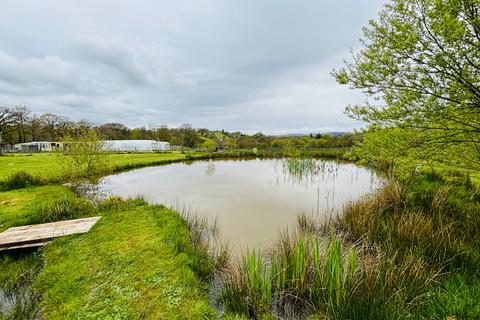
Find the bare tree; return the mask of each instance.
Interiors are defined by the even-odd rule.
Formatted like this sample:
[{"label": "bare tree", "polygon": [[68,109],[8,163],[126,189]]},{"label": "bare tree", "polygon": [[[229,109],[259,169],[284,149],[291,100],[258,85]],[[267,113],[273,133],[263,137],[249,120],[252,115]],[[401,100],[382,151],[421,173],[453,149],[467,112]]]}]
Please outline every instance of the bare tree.
[{"label": "bare tree", "polygon": [[50,140],[62,139],[70,135],[71,131],[74,129],[74,122],[67,118],[56,114],[49,113],[45,113],[40,118],[43,124],[44,128],[50,135]]},{"label": "bare tree", "polygon": [[184,147],[194,148],[192,147],[194,147],[196,143],[198,138],[197,133],[191,124],[183,124],[179,129],[179,136],[181,144],[181,148],[182,154],[184,151]]},{"label": "bare tree", "polygon": [[43,128],[41,118],[35,115],[34,115],[29,119],[28,124],[28,129],[31,135],[32,141],[37,141],[37,140],[40,135]]},{"label": "bare tree", "polygon": [[14,109],[6,107],[0,107],[0,156],[3,156],[3,152],[1,147],[3,134],[5,134],[15,129],[15,126],[18,120],[18,116]]},{"label": "bare tree", "polygon": [[16,113],[17,120],[15,125],[16,125],[18,137],[18,141],[19,143],[26,142],[26,134],[27,130],[31,112],[26,106],[17,106],[14,110],[13,112]]}]

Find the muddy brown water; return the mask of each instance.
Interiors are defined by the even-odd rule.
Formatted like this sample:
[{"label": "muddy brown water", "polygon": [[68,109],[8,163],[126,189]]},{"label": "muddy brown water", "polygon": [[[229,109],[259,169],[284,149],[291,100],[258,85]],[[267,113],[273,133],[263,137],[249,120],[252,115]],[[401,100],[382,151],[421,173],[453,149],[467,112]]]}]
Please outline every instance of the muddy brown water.
[{"label": "muddy brown water", "polygon": [[234,251],[242,251],[246,248],[266,249],[274,243],[281,231],[295,226],[297,215],[302,212],[312,216],[321,221],[340,212],[345,203],[356,199],[376,189],[382,181],[372,170],[349,163],[321,160],[314,160],[315,170],[300,173],[289,168],[286,159],[253,159],[251,160],[223,160],[197,161],[190,163],[178,163],[155,167],[144,168],[105,177],[100,183],[100,189],[110,195],[120,196],[124,198],[143,196],[149,203],[162,204],[171,207],[187,206],[211,218],[218,218],[220,233]]}]

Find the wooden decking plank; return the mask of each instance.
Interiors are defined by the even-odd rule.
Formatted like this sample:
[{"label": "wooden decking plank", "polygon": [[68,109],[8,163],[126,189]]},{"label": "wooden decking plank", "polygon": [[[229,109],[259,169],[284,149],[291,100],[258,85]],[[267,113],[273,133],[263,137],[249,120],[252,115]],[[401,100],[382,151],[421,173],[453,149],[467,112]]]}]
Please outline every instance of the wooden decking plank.
[{"label": "wooden decking plank", "polygon": [[63,221],[41,224],[25,226],[15,227],[10,228],[0,234],[0,250],[3,250],[15,247],[42,245],[58,237],[68,235],[88,232],[93,225],[97,222],[100,217],[90,217],[92,218],[87,218]]}]

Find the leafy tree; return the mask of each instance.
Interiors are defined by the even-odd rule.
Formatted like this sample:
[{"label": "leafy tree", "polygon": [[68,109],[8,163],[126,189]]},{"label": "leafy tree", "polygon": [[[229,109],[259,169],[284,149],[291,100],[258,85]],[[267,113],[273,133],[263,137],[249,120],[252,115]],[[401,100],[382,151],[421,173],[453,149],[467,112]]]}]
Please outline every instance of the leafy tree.
[{"label": "leafy tree", "polygon": [[68,136],[63,139],[63,147],[59,155],[59,160],[66,176],[74,183],[79,183],[83,180],[96,176],[108,167],[107,164],[109,159],[108,155],[105,151],[105,142],[100,138],[95,130],[88,128],[77,132],[76,136]]},{"label": "leafy tree", "polygon": [[171,132],[167,126],[168,125],[163,124],[156,128],[155,133],[155,137],[157,141],[160,141],[171,142],[172,135]]},{"label": "leafy tree", "polygon": [[391,0],[380,14],[379,21],[370,21],[368,27],[364,28],[362,40],[363,50],[353,55],[353,62],[345,62],[344,68],[332,72],[338,82],[362,90],[372,99],[361,105],[347,107],[347,113],[354,118],[384,126],[398,126],[428,131],[431,142],[442,142],[447,144],[466,143],[480,151],[480,0]]},{"label": "leafy tree", "polygon": [[30,120],[30,115],[31,111],[25,106],[19,106],[17,107],[16,107],[14,112],[16,113],[16,122],[15,124],[17,132],[18,137],[18,141],[19,143],[26,142],[27,138],[26,135],[27,137],[28,124]]},{"label": "leafy tree", "polygon": [[41,121],[39,117],[35,115],[34,115],[29,119],[28,126],[29,132],[31,136],[31,140],[33,141],[37,141],[37,140],[40,136],[41,135],[42,125]]},{"label": "leafy tree", "polygon": [[202,144],[202,148],[209,152],[213,152],[216,151],[217,147],[217,145],[214,141],[210,139],[206,139]]},{"label": "leafy tree", "polygon": [[44,129],[48,134],[48,140],[54,141],[68,137],[75,126],[74,122],[67,118],[60,115],[49,113],[44,113],[40,118],[42,122]]},{"label": "leafy tree", "polygon": [[186,147],[193,148],[197,142],[198,138],[197,133],[191,124],[183,124],[178,130],[178,134],[180,143],[182,148],[182,152],[183,152],[183,148]]}]

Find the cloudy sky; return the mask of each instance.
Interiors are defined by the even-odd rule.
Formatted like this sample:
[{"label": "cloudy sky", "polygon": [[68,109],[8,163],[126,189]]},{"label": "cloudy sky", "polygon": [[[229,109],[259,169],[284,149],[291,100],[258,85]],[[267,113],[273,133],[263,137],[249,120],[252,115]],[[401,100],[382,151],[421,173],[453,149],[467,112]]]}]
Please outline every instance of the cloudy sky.
[{"label": "cloudy sky", "polygon": [[329,71],[341,65],[342,58],[348,58],[350,48],[357,48],[362,26],[377,15],[384,0],[191,0],[187,1],[131,0],[16,0],[1,2],[0,7],[0,105],[26,104],[34,111],[59,113],[76,120],[87,119],[96,123],[121,122],[131,127],[164,123],[174,127],[188,122],[197,127],[255,132],[286,133],[348,130],[361,126],[343,114],[344,106],[363,101],[362,95],[336,84]]}]

